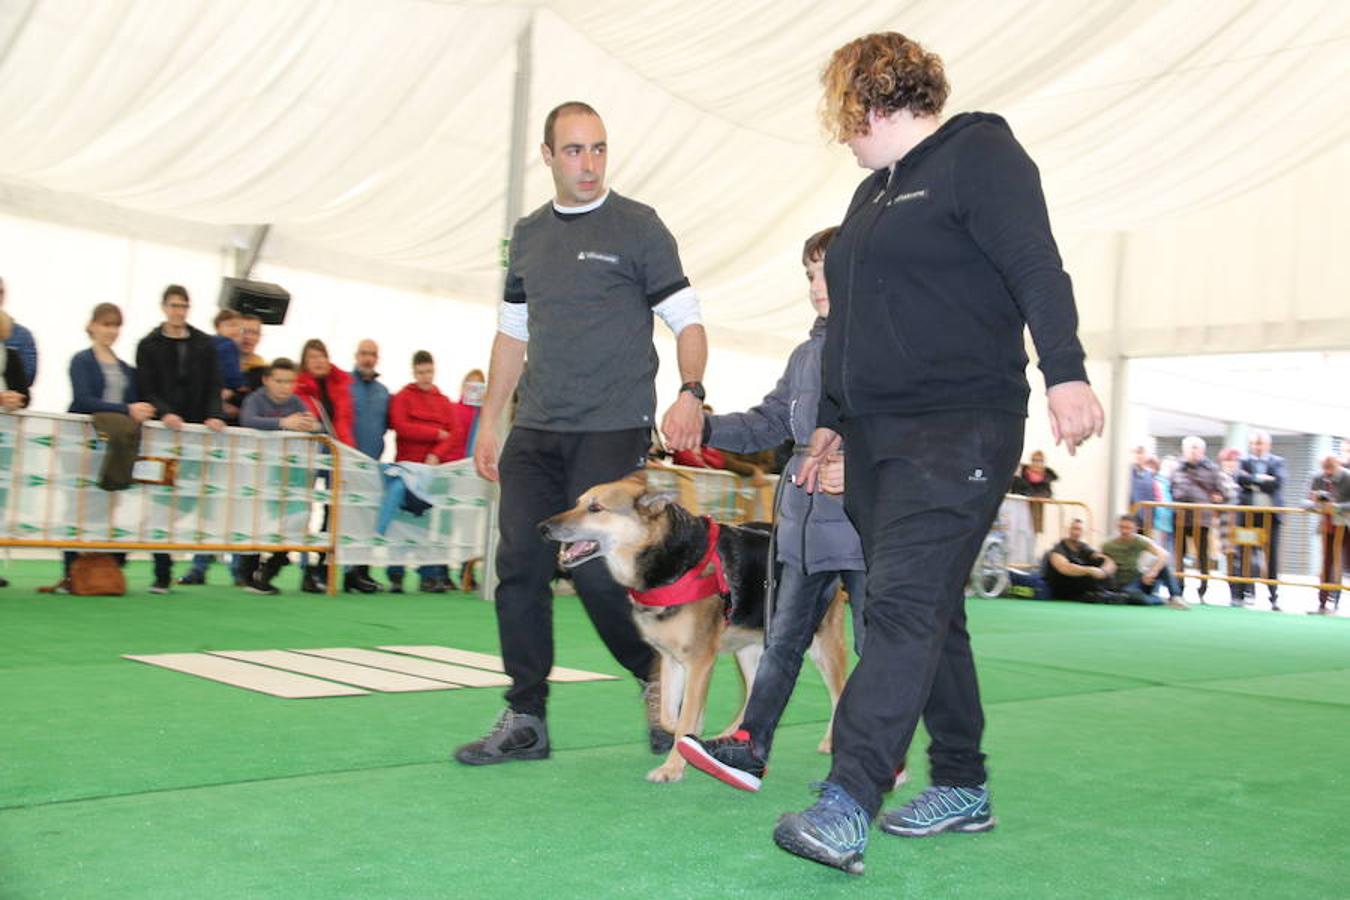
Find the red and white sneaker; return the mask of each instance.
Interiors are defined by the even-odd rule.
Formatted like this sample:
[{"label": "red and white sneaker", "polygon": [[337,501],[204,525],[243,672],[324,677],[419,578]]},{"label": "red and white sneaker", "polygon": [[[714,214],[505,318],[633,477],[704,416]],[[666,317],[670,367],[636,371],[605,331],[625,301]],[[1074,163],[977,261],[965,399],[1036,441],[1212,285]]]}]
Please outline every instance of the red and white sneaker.
[{"label": "red and white sneaker", "polygon": [[704,740],[691,736],[682,737],[677,745],[680,755],[691,765],[733,787],[750,792],[759,792],[766,769],[766,763],[753,747],[749,733],[742,728],[728,737]]}]

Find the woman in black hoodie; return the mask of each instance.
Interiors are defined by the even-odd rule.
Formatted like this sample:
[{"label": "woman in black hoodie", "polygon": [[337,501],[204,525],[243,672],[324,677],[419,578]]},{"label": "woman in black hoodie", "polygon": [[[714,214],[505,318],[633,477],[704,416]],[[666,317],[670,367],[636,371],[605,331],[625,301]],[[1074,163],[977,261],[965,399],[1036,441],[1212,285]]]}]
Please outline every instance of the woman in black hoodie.
[{"label": "woman in black hoodie", "polygon": [[833,309],[823,351],[823,392],[810,458],[799,476],[810,490],[819,464],[845,440],[848,514],[860,532],[867,561],[866,640],[835,715],[833,767],[813,808],[781,817],[774,840],[790,853],[859,873],[870,827],[922,715],[930,736],[931,788],[882,819],[883,830],[909,836],[993,828],[981,742],[983,719],[964,611],[964,583],[1021,454],[1028,389],[1022,329],[1030,326],[1047,386],[1052,431],[1071,450],[1103,426],[1102,410],[1087,382],[1072,292],[1053,241],[1036,168],[1000,116],[975,113],[939,118],[949,90],[941,60],[901,34],[885,33],[862,37],[835,51],[823,75],[825,124],[871,173],[859,186],[826,258],[826,276]]}]

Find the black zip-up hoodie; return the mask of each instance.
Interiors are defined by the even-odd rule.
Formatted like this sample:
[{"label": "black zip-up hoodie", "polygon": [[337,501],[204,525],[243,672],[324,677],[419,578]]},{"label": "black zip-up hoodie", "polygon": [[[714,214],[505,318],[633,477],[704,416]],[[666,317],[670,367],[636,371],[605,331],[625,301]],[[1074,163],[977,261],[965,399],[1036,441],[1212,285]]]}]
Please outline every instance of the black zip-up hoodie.
[{"label": "black zip-up hoodie", "polygon": [[836,428],[841,419],[875,413],[917,414],[958,409],[990,409],[1025,416],[1028,393],[1023,328],[1029,325],[1047,386],[1086,378],[1070,278],[1064,271],[1051,231],[1037,168],[1001,117],[983,112],[956,115],[889,168],[878,171],[861,183],[824,261],[832,309],[823,354],[823,388],[818,424]]},{"label": "black zip-up hoodie", "polygon": [[180,339],[168,338],[159,325],[138,343],[136,357],[137,386],[140,399],[153,404],[159,418],[172,413],[181,416],[185,422],[201,424],[207,418],[223,418],[221,391],[222,383],[218,355],[209,335],[189,325],[187,338]]}]

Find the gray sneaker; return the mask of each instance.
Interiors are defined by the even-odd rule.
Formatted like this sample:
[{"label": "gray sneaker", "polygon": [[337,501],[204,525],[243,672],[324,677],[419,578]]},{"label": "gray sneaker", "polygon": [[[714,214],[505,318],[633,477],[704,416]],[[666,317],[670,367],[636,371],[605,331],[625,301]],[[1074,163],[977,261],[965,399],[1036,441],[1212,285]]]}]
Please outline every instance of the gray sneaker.
[{"label": "gray sneaker", "polygon": [[989,794],[986,786],[975,787],[931,786],[899,808],[883,814],[880,828],[891,834],[903,836],[926,836],[948,831],[967,833],[989,831],[997,823],[991,812]]},{"label": "gray sneaker", "polygon": [[543,718],[514,711],[508,708],[500,716],[492,731],[481,739],[457,748],[453,756],[459,763],[475,766],[490,765],[509,761],[540,760],[551,755],[546,724]]}]

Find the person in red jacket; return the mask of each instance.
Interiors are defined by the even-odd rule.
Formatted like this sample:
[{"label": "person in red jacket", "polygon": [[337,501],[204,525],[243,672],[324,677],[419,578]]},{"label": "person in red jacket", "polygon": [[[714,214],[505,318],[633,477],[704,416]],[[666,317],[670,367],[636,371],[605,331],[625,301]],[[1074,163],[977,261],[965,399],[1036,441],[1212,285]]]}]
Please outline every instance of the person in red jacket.
[{"label": "person in red jacket", "polygon": [[[428,351],[418,350],[412,358],[414,380],[390,399],[389,420],[396,437],[395,460],[435,465],[463,457],[464,438],[452,402],[434,385],[435,369],[434,359]],[[419,567],[420,591],[430,593],[443,593],[453,588],[446,565],[429,565]],[[391,582],[391,592],[402,592],[403,566],[392,566],[387,569]]]},{"label": "person in red jacket", "polygon": [[326,346],[321,339],[309,339],[304,345],[301,356],[301,372],[298,377],[295,391],[316,418],[325,423],[325,430],[343,444],[355,447],[353,404],[351,390],[351,377],[347,372],[332,366]]},{"label": "person in red jacket", "polygon": [[[332,365],[325,343],[317,338],[305,341],[301,355],[301,369],[296,382],[295,395],[301,399],[310,413],[323,424],[323,430],[336,440],[348,446],[355,447],[353,402],[351,391],[352,377],[346,372]],[[307,593],[325,593],[326,554],[319,554],[317,566],[310,566],[307,559],[302,555],[303,575],[301,589]],[[378,591],[379,585],[367,577],[352,577],[349,572],[343,588],[369,594]],[[325,532],[329,526],[330,509],[325,505],[322,527]],[[327,473],[321,473],[320,478],[327,484]]]},{"label": "person in red jacket", "polygon": [[462,379],[460,402],[452,403],[455,425],[455,440],[449,454],[443,461],[455,461],[466,457],[473,449],[471,445],[478,414],[482,406],[486,387],[486,379],[482,369],[472,369]]}]

